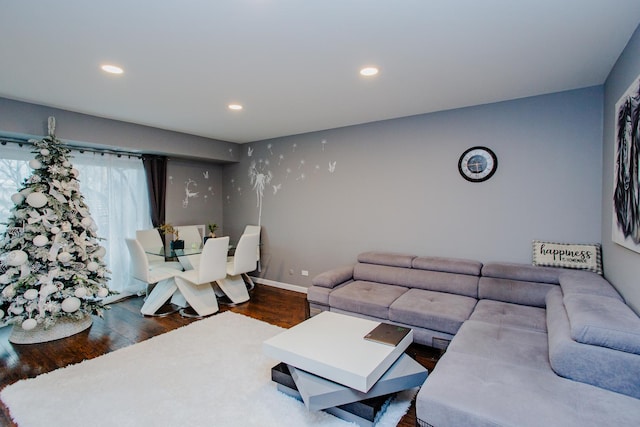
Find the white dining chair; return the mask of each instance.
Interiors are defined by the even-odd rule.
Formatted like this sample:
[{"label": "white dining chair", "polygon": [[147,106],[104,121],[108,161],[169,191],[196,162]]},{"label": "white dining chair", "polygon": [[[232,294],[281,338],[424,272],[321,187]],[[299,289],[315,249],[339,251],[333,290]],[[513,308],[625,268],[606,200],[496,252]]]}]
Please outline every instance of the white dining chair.
[{"label": "white dining chair", "polygon": [[148,252],[162,253],[164,250],[164,243],[158,229],[152,229],[136,230],[136,239],[142,246],[149,261],[149,265],[150,269],[161,268],[172,268],[181,270],[183,269],[181,265],[178,261],[165,261],[165,257],[161,255],[152,254]]},{"label": "white dining chair", "polygon": [[258,244],[256,247],[257,267],[257,271],[261,271],[260,247],[260,240],[261,226],[255,225],[246,225],[245,229],[243,233],[244,234],[258,234]]},{"label": "white dining chair", "polygon": [[[179,238],[184,241],[184,245],[185,249],[193,249],[202,248],[203,244],[203,236],[201,236],[198,226],[192,225],[188,225],[186,226],[178,226],[174,227],[179,233]],[[179,261],[184,269],[185,270],[197,270],[199,267],[200,254],[196,255],[180,256]]]},{"label": "white dining chair", "polygon": [[180,273],[175,276],[175,281],[178,288],[188,304],[200,317],[214,314],[219,309],[215,292],[211,283],[225,277],[227,273],[227,255],[229,244],[229,237],[208,238],[200,255],[199,267],[197,269],[189,270]]},{"label": "white dining chair", "polygon": [[178,226],[174,227],[179,233],[179,238],[184,241],[185,248],[198,248],[202,247],[203,243],[203,237],[200,232],[197,226],[193,225],[189,225],[185,226]]},{"label": "white dining chair", "polygon": [[259,234],[243,234],[240,239],[236,248],[234,256],[227,262],[226,270],[227,274],[225,278],[221,279],[216,282],[218,287],[229,299],[234,304],[238,304],[249,300],[249,295],[243,275],[247,278],[251,288],[254,284],[246,273],[256,270],[257,261],[256,256],[256,249],[259,239]]},{"label": "white dining chair", "polygon": [[[137,239],[126,238],[125,240],[131,259],[131,275],[136,279],[145,283],[147,288],[145,301],[141,309],[142,315],[155,315],[159,308],[169,300],[177,289],[177,286],[174,279],[175,275],[182,271],[176,269],[165,267],[158,267],[150,270],[148,259],[142,246]],[[153,287],[149,293],[150,286],[154,286]]]}]

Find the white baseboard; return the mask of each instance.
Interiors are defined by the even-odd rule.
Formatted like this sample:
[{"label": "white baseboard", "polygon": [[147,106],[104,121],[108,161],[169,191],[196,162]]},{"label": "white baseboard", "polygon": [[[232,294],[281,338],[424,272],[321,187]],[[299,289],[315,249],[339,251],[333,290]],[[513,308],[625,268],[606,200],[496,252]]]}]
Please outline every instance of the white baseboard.
[{"label": "white baseboard", "polygon": [[254,282],[269,286],[302,293],[306,294],[308,289],[308,288],[303,286],[274,281],[262,278],[256,277],[251,276],[251,278]]}]

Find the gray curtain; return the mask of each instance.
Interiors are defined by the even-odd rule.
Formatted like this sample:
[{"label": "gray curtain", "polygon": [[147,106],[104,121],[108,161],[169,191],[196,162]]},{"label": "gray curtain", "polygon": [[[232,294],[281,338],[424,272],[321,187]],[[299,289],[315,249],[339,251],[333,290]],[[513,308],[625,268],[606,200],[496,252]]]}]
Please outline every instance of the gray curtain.
[{"label": "gray curtain", "polygon": [[165,223],[165,210],[166,188],[167,163],[168,159],[164,156],[145,155],[142,159],[146,176],[149,198],[150,213],[153,226],[157,227]]}]

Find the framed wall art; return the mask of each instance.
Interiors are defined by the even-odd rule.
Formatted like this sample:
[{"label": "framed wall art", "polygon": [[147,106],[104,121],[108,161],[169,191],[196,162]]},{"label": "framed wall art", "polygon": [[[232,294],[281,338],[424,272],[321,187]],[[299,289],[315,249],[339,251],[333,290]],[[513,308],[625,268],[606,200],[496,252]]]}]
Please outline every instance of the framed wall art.
[{"label": "framed wall art", "polygon": [[639,168],[640,146],[640,76],[638,76],[618,101],[615,106],[615,133],[613,215],[612,240],[616,243],[640,253],[640,181]]}]

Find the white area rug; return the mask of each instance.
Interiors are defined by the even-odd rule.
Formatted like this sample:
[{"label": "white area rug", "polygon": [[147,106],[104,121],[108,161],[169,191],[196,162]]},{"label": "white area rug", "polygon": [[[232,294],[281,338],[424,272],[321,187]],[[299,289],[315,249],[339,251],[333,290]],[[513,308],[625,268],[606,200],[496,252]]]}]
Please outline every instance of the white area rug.
[{"label": "white area rug", "polygon": [[[352,425],[323,412],[309,412],[302,403],[277,391],[270,378],[271,368],[279,362],[263,355],[261,343],[284,329],[228,311],[103,356],[16,383],[3,389],[0,396],[19,427],[64,426],[179,426],[309,426],[336,427]],[[381,427],[395,426],[407,410],[415,393],[414,389],[399,394],[389,406],[377,425]]]}]

